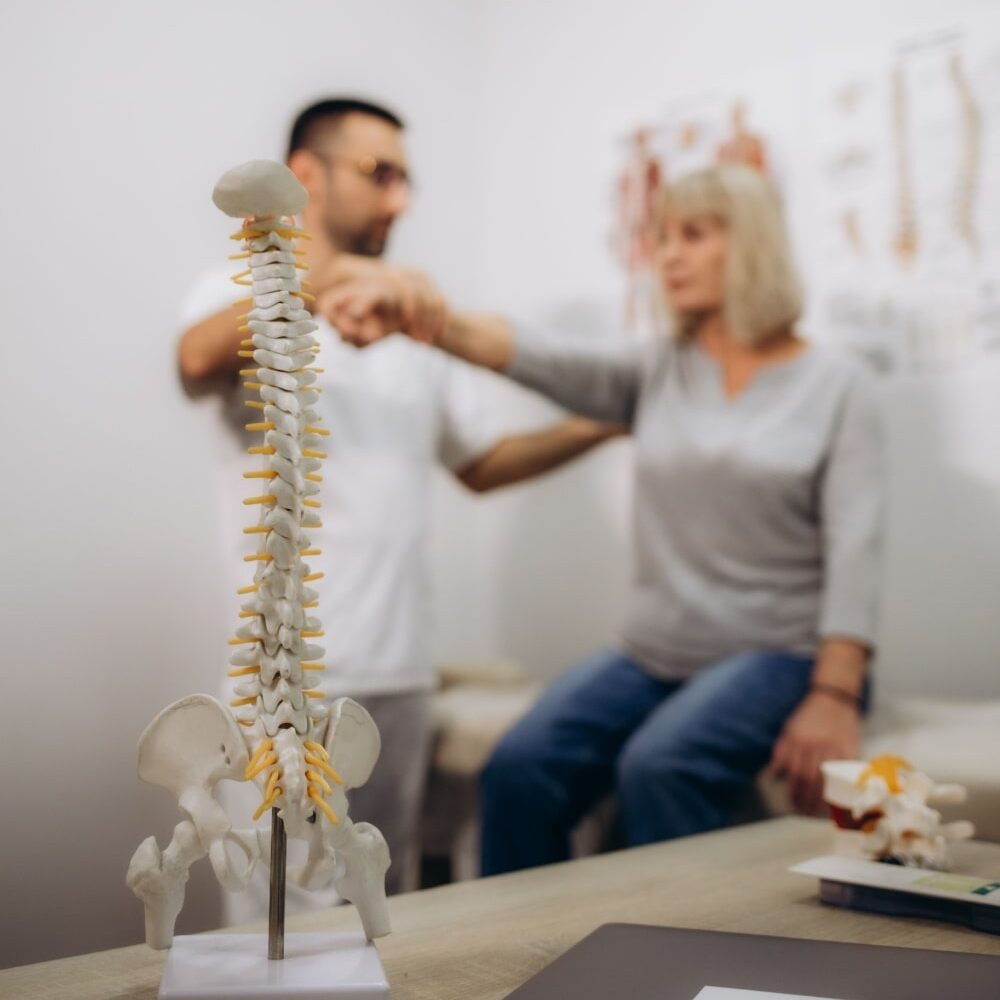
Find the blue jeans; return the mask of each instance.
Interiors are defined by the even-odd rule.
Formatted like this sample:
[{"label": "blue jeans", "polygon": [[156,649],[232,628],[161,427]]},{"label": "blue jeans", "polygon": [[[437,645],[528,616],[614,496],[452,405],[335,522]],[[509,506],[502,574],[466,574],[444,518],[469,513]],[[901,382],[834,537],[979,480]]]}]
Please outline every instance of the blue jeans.
[{"label": "blue jeans", "polygon": [[812,659],[780,652],[753,652],[729,656],[682,682],[657,680],[624,654],[604,651],[572,669],[549,688],[534,708],[509,731],[495,750],[481,777],[482,837],[482,874],[489,875],[556,862],[569,858],[569,835],[579,820],[612,789],[617,795],[623,837],[629,847],[723,827],[755,775],[766,765],[786,719],[807,693],[813,665]]}]

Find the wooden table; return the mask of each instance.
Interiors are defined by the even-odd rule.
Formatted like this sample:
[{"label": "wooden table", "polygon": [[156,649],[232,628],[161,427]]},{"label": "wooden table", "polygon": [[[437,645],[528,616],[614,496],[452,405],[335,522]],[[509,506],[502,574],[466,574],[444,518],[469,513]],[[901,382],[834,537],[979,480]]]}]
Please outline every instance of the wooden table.
[{"label": "wooden table", "polygon": [[[895,919],[820,906],[815,881],[786,872],[788,865],[828,851],[829,825],[817,820],[784,818],[710,834],[518,873],[399,896],[390,901],[394,933],[378,943],[395,1000],[493,1000],[507,994],[601,924],[620,921],[1000,955],[1000,938],[930,921]],[[0,971],[0,997],[55,1000],[155,1000],[164,957],[142,945]],[[960,870],[979,875],[1000,875],[1000,844],[970,843],[956,849]],[[344,907],[288,919],[289,931],[358,929],[355,910]]]}]

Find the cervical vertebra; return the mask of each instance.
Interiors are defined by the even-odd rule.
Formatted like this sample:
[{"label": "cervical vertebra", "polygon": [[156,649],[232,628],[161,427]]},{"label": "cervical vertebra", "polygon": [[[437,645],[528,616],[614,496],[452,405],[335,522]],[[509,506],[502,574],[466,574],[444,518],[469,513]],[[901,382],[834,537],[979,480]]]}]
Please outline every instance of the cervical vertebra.
[{"label": "cervical vertebra", "polygon": [[[352,824],[347,815],[346,791],[367,781],[381,748],[377,730],[364,708],[342,697],[328,710],[316,685],[324,649],[311,641],[323,635],[318,618],[306,613],[317,605],[317,593],[306,585],[323,574],[311,572],[303,558],[321,554],[310,546],[307,529],[322,526],[317,513],[323,438],[328,434],[313,408],[318,398],[314,360],[319,348],[299,273],[303,268],[293,240],[307,235],[296,229],[292,216],[304,207],[307,194],[287,168],[271,161],[253,161],[227,173],[215,188],[214,201],[226,214],[244,218],[244,227],[232,237],[243,241],[243,251],[232,256],[250,265],[233,279],[251,288],[240,355],[255,363],[240,373],[258,397],[246,403],[262,417],[246,427],[263,433],[263,443],[248,450],[264,458],[261,467],[244,475],[263,484],[263,491],[243,503],[262,508],[259,523],[243,530],[262,539],[258,551],[245,559],[258,567],[239,616],[245,620],[233,639],[234,716],[212,697],[193,695],[158,714],[139,740],[139,773],[143,779],[169,788],[190,820],[177,825],[172,843],[162,853],[151,836],[138,848],[129,867],[128,884],[146,904],[148,944],[168,948],[191,862],[208,853],[217,876],[227,888],[244,888],[268,843],[264,831],[234,831],[212,790],[221,777],[255,781],[263,796],[253,819],[277,808],[289,835],[309,841],[308,863],[289,877],[309,889],[334,882],[341,894],[356,904],[369,939],[389,933],[383,879],[390,859],[383,837],[371,824]],[[246,854],[246,866],[235,872],[224,847],[227,840]]]}]

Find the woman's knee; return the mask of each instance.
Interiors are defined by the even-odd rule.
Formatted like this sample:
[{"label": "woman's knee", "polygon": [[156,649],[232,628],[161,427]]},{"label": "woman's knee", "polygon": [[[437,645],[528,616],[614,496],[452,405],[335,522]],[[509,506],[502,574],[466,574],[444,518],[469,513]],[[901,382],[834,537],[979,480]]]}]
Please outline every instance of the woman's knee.
[{"label": "woman's knee", "polygon": [[500,800],[507,802],[530,800],[538,794],[538,776],[541,759],[540,749],[511,732],[497,745],[480,774],[480,789],[484,798],[493,802]]},{"label": "woman's knee", "polygon": [[623,748],[616,765],[616,784],[619,795],[624,799],[632,801],[641,799],[654,789],[670,782],[674,774],[680,771],[680,762],[668,748],[655,748],[642,741],[631,741]]}]

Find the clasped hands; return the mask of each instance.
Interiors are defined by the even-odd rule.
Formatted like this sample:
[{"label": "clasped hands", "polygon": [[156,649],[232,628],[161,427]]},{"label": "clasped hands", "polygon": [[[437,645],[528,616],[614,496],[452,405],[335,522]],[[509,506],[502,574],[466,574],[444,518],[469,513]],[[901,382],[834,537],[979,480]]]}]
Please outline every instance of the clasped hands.
[{"label": "clasped hands", "polygon": [[316,309],[340,334],[342,339],[359,347],[371,344],[394,332],[400,332],[419,342],[433,344],[442,337],[448,325],[449,311],[445,299],[431,280],[418,270],[389,265],[378,260],[340,253],[329,265],[323,276],[323,289],[317,297]]}]

